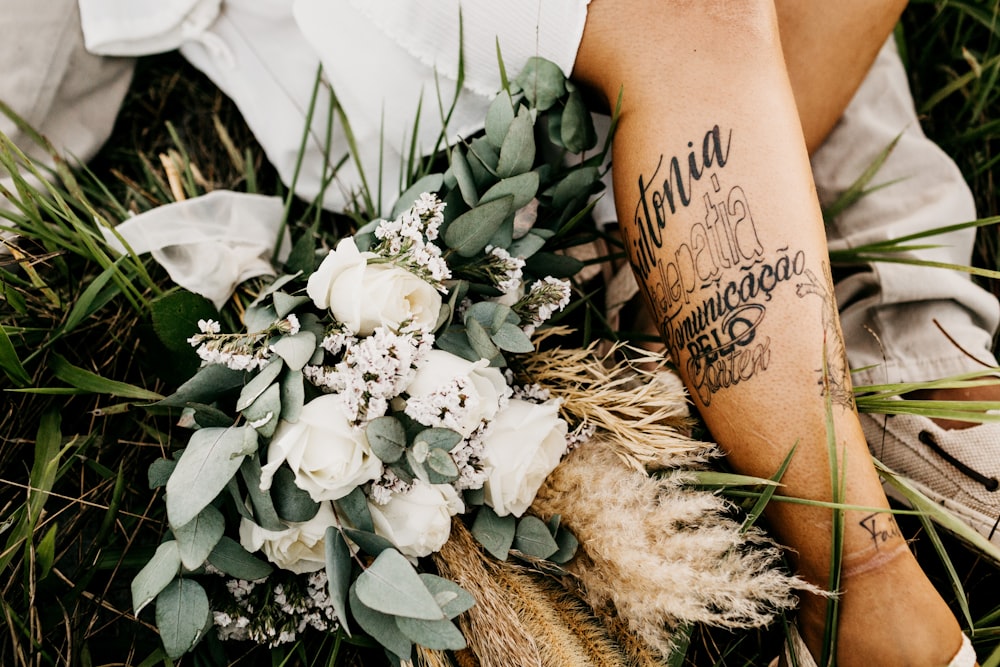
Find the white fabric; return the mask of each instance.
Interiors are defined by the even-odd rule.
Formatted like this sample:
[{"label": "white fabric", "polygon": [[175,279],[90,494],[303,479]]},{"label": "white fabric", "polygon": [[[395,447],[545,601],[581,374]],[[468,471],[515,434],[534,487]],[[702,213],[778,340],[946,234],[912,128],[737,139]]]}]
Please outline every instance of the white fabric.
[{"label": "white fabric", "polygon": [[93,53],[121,56],[137,56],[173,50],[189,39],[197,39],[215,20],[219,13],[222,0],[79,0],[82,24],[87,49]]},{"label": "white fabric", "polygon": [[[241,282],[262,275],[275,275],[271,260],[284,212],[281,198],[227,191],[215,191],[203,196],[154,208],[117,226],[115,230],[136,254],[150,253],[166,270],[175,283],[212,301],[220,309]],[[110,246],[122,254],[128,251],[112,230],[102,228],[102,232]],[[287,259],[292,244],[285,229],[278,258],[280,262]]]},{"label": "white fabric", "polygon": [[970,639],[963,633],[962,640],[962,645],[959,651],[956,655],[949,663],[948,667],[974,667],[977,663],[977,657]]},{"label": "white fabric", "polygon": [[[21,0],[0,0],[0,63],[4,64],[0,78],[0,99],[45,137],[61,152],[84,161],[90,160],[108,137],[131,79],[134,61],[130,59],[97,57],[85,51],[80,26],[80,19],[75,0],[36,0],[28,6]],[[0,129],[12,142],[33,159],[51,167],[49,156],[4,115],[0,113]],[[10,179],[0,172],[0,183],[9,190],[13,187]],[[0,197],[0,209],[12,207],[4,198]]]},{"label": "white fabric", "polygon": [[[239,0],[175,0],[80,0],[88,46],[103,54],[151,53],[178,42],[182,53],[234,100],[284,182],[292,181],[317,67],[322,60],[326,77],[348,117],[375,205],[387,212],[398,192],[419,105],[422,109],[416,143],[422,153],[431,151],[442,126],[438,95],[446,109],[454,97],[459,56],[458,0],[419,3],[408,0]],[[482,128],[490,98],[501,87],[496,52],[498,40],[508,73],[517,73],[531,56],[542,55],[570,72],[586,18],[587,0],[463,0],[461,4],[464,32],[464,91],[446,134],[451,142]],[[296,187],[297,194],[310,201],[321,193],[327,156],[334,165],[349,152],[344,128],[334,114],[333,137],[328,151],[325,140],[332,99],[325,90],[320,94]],[[350,160],[326,191],[324,206],[338,210],[355,196],[363,180]],[[219,8],[212,23],[204,24],[213,7]]]}]

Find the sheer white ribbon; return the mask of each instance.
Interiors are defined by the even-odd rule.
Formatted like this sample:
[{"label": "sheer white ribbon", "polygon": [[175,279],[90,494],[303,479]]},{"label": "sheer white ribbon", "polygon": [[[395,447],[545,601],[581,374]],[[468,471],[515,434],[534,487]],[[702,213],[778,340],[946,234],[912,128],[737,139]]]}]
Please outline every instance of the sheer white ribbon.
[{"label": "sheer white ribbon", "polygon": [[[262,275],[276,275],[271,260],[283,215],[283,203],[281,198],[227,191],[216,191],[199,197],[158,207],[134,217],[116,227],[116,231],[136,254],[151,253],[154,259],[164,267],[174,282],[188,290],[206,297],[220,309],[241,282]],[[110,229],[101,229],[109,245],[120,253],[127,253],[126,248]],[[278,260],[284,262],[290,252],[291,243],[287,230],[283,234]]]}]

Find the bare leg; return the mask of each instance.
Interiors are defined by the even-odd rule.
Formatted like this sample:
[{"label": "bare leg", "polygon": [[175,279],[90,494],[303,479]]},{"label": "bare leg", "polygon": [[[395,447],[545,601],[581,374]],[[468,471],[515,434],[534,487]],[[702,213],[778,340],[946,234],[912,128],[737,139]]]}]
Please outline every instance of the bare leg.
[{"label": "bare leg", "polygon": [[[846,504],[883,509],[888,507],[857,420],[828,273],[822,222],[777,29],[777,15],[771,0],[646,2],[639,0],[593,0],[573,76],[612,100],[624,89],[622,114],[614,155],[615,192],[625,243],[653,316],[714,437],[727,449],[734,467],[751,474],[773,475],[793,446],[797,449],[783,481],[787,495],[820,500],[834,499],[830,468],[837,466]],[[845,514],[843,546],[846,563],[839,664],[946,664],[960,647],[959,627],[910,554],[890,515],[848,510]],[[834,513],[818,507],[778,503],[769,512],[780,539],[797,551],[799,572],[818,584],[828,582]],[[813,653],[820,654],[823,604],[811,599],[803,605],[804,634]],[[827,448],[827,405],[830,405],[838,455],[834,465]]]}]

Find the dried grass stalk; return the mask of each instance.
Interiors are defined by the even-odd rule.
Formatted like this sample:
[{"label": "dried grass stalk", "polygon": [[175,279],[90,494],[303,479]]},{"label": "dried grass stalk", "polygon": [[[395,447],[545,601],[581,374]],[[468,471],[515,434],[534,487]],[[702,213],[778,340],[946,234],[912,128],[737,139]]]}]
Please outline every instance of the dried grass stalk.
[{"label": "dried grass stalk", "polygon": [[513,605],[513,598],[516,594],[505,588],[495,564],[485,559],[468,530],[457,517],[453,520],[450,538],[433,559],[441,575],[454,581],[471,594],[476,600],[475,606],[458,618],[459,627],[482,667],[508,667],[512,665],[527,667],[542,667],[539,649],[522,619]]},{"label": "dried grass stalk", "polygon": [[415,664],[419,667],[453,667],[453,663],[445,652],[436,650],[429,649],[420,645],[416,645],[416,655]]},{"label": "dried grass stalk", "polygon": [[[688,435],[693,424],[687,405],[687,396],[677,376],[665,369],[663,357],[647,355],[638,359],[613,361],[614,356],[620,355],[621,345],[600,356],[592,346],[586,349],[550,349],[537,352],[525,361],[524,374],[527,380],[541,385],[563,400],[562,411],[569,422],[589,424],[608,434],[609,446],[635,470],[674,466],[677,456],[697,454],[701,458],[706,452],[704,444],[692,440]],[[653,370],[644,369],[649,364],[653,364]]]},{"label": "dried grass stalk", "polygon": [[612,608],[638,637],[666,656],[674,646],[670,628],[695,621],[732,628],[759,627],[771,621],[775,612],[794,607],[793,589],[801,582],[774,568],[780,552],[759,530],[740,533],[740,524],[725,516],[726,502],[714,494],[685,487],[686,477],[681,471],[654,478],[623,463],[611,436],[596,437],[570,454],[550,476],[536,498],[532,510],[544,519],[557,513],[580,540],[581,552],[566,568],[578,577],[587,600],[597,610]]},{"label": "dried grass stalk", "polygon": [[462,524],[456,521],[450,541],[436,558],[440,573],[453,579],[473,594],[478,603],[458,620],[477,662],[469,662],[470,656],[462,656],[461,664],[479,664],[488,667],[535,665],[542,667],[627,667],[630,663],[586,604],[552,579],[512,562],[499,562],[485,555]]}]

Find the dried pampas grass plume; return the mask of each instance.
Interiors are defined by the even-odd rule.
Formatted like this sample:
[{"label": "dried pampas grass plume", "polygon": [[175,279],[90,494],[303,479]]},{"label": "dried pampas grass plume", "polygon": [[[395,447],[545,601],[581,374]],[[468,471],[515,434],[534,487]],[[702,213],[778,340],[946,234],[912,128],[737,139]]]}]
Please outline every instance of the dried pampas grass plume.
[{"label": "dried pampas grass plume", "polygon": [[[562,413],[569,423],[589,425],[608,435],[609,446],[635,470],[676,466],[677,456],[695,456],[700,459],[707,451],[702,443],[691,440],[688,435],[693,424],[687,405],[687,396],[678,377],[666,369],[663,356],[649,355],[629,360],[621,359],[622,345],[617,346],[603,356],[596,353],[596,344],[586,349],[541,349],[524,361],[523,380],[541,385],[563,400]],[[547,335],[557,335],[562,330],[546,330]],[[540,333],[535,342],[540,343],[546,336]]]},{"label": "dried pampas grass plume", "polygon": [[[769,623],[776,612],[794,607],[796,601],[792,591],[803,583],[775,568],[780,550],[757,529],[742,533],[740,524],[724,515],[728,504],[716,495],[684,486],[689,478],[679,471],[654,478],[622,462],[611,434],[597,436],[567,456],[542,487],[531,510],[544,519],[559,513],[564,523],[580,539],[580,552],[566,568],[578,577],[586,599],[598,613],[618,614],[632,632],[666,657],[674,647],[671,629],[694,621],[731,628],[759,627]],[[690,450],[679,458],[687,464],[700,453]],[[607,627],[615,625],[609,617]]]},{"label": "dried pampas grass plume", "polygon": [[587,605],[550,578],[514,563],[498,561],[483,553],[463,524],[456,519],[448,542],[434,558],[441,575],[450,578],[470,592],[476,600],[476,605],[457,619],[471,650],[455,655],[458,662],[493,667],[632,667],[630,663]]}]

